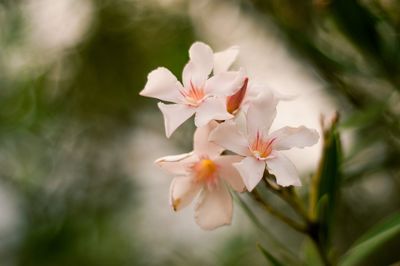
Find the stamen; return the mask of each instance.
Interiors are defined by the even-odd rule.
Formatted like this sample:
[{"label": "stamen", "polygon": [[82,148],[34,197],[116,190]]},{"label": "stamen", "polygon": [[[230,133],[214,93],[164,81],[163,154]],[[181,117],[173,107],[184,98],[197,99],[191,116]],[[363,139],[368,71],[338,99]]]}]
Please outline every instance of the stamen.
[{"label": "stamen", "polygon": [[197,106],[204,100],[205,96],[206,96],[203,88],[199,88],[194,85],[192,81],[190,81],[190,86],[189,88],[185,88],[182,90],[180,90],[181,95],[184,97],[188,105],[193,106]]},{"label": "stamen", "polygon": [[271,154],[272,150],[272,144],[275,140],[277,138],[269,139],[271,140],[265,139],[264,139],[262,135],[258,130],[256,136],[250,147],[250,149],[253,153],[258,159],[264,159],[268,157]]},{"label": "stamen", "polygon": [[215,182],[217,178],[217,172],[218,168],[216,164],[213,161],[206,157],[203,157],[197,162],[193,164],[191,168],[194,175],[196,181],[199,182],[203,182],[207,184],[207,185],[211,184]]}]

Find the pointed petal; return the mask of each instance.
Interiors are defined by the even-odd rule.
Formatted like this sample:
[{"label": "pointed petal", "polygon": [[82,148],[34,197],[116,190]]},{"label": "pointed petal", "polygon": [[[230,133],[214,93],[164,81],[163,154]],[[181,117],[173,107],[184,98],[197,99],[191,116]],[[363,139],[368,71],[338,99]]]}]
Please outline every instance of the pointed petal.
[{"label": "pointed petal", "polygon": [[194,151],[189,153],[183,153],[185,154],[167,156],[160,158],[155,161],[155,165],[156,164],[164,170],[170,173],[177,175],[187,175],[189,172],[189,165],[199,159],[198,158],[198,157],[194,155]]},{"label": "pointed petal", "polygon": [[183,104],[164,104],[160,102],[159,101],[158,106],[162,113],[164,118],[166,136],[167,136],[168,139],[174,131],[184,122],[195,113],[195,109],[189,107]]},{"label": "pointed petal", "polygon": [[293,147],[302,148],[313,145],[317,143],[319,139],[319,135],[317,131],[303,126],[298,127],[284,127],[278,130],[273,132],[268,138],[275,138],[275,141],[273,143],[273,149],[280,150],[285,150],[293,148]]},{"label": "pointed petal", "polygon": [[245,188],[245,185],[241,177],[241,176],[237,170],[233,165],[235,163],[239,163],[243,158],[244,157],[233,155],[227,155],[223,156],[219,156],[213,160],[218,166],[218,170],[219,176],[225,180],[235,191],[239,192],[243,192]]},{"label": "pointed petal", "polygon": [[224,148],[214,143],[209,141],[209,135],[211,131],[215,129],[218,124],[217,122],[213,121],[202,127],[197,128],[194,134],[194,152],[198,155],[200,156],[205,155],[210,156],[208,157],[213,158],[221,154],[224,149]]},{"label": "pointed petal", "polygon": [[219,186],[211,190],[203,189],[201,194],[197,205],[195,208],[195,218],[196,222],[202,229],[207,230],[212,230],[218,227],[229,224],[231,223],[233,207],[231,195],[225,186],[220,182]]},{"label": "pointed petal", "polygon": [[265,161],[257,160],[256,158],[252,157],[247,157],[238,163],[233,163],[234,167],[238,170],[245,184],[248,191],[252,191],[260,181],[262,178],[264,173],[265,167]]},{"label": "pointed petal", "polygon": [[235,124],[231,121],[227,121],[219,125],[210,134],[210,140],[220,145],[226,149],[236,153],[240,155],[246,156],[251,154],[248,146],[248,142],[246,138],[239,131]]},{"label": "pointed petal", "polygon": [[175,76],[167,69],[162,67],[159,67],[148,74],[148,79],[144,89],[139,93],[142,96],[150,97],[159,99],[165,101],[174,102],[178,102],[181,100],[181,96],[179,90],[181,90],[182,86]]},{"label": "pointed petal", "polygon": [[217,74],[228,70],[235,60],[239,52],[239,47],[237,46],[233,46],[223,51],[218,52],[214,54],[214,71],[213,69],[214,74]]},{"label": "pointed petal", "polygon": [[174,211],[178,211],[190,204],[199,192],[201,188],[201,185],[193,180],[192,178],[188,177],[175,177],[172,182],[170,186],[170,204]]},{"label": "pointed petal", "polygon": [[210,98],[208,98],[204,100],[204,101],[196,110],[195,123],[196,127],[200,127],[205,125],[211,121],[214,120],[225,120],[233,118],[233,117],[234,116],[227,112],[225,103],[224,99]]},{"label": "pointed petal", "polygon": [[243,71],[231,71],[227,72],[223,72],[215,75],[206,81],[204,89],[206,93],[210,95],[223,96],[227,97],[233,94],[239,90],[242,86],[245,78]]},{"label": "pointed petal", "polygon": [[295,167],[291,161],[284,155],[277,152],[274,152],[273,156],[269,157],[266,161],[267,163],[267,167],[268,171],[276,177],[277,184],[285,187],[293,185],[294,186],[301,186],[301,182],[298,175]]},{"label": "pointed petal", "polygon": [[250,138],[254,138],[257,134],[258,130],[259,132],[266,136],[276,115],[276,111],[277,101],[273,95],[270,91],[264,91],[257,96],[249,105],[246,117],[247,119],[247,133]]}]

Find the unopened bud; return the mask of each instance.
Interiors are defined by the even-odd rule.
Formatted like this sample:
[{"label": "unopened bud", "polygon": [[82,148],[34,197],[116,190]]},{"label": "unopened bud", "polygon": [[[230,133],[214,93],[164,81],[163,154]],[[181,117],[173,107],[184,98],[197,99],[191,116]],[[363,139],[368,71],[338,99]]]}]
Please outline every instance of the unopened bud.
[{"label": "unopened bud", "polygon": [[245,96],[247,89],[248,82],[248,78],[246,77],[244,80],[242,87],[234,94],[230,96],[227,97],[227,111],[232,114],[238,110]]}]

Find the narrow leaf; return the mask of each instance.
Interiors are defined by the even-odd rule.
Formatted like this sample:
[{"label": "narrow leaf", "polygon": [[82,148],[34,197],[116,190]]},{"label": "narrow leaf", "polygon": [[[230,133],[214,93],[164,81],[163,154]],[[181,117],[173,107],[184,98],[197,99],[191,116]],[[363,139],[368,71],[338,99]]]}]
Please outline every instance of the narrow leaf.
[{"label": "narrow leaf", "polygon": [[341,156],[341,149],[340,136],[337,127],[338,120],[336,116],[330,128],[324,130],[324,144],[321,162],[320,160],[318,171],[313,178],[313,193],[315,198],[311,200],[310,210],[312,217],[318,218],[319,226],[319,232],[320,238],[325,248],[328,245],[331,233],[331,224],[334,220],[333,217],[338,196],[341,176],[340,172]]},{"label": "narrow leaf", "polygon": [[343,266],[359,265],[364,259],[378,248],[391,239],[396,236],[400,234],[400,212],[398,212],[393,215],[379,223],[372,228],[359,238],[346,254],[342,257],[340,261],[340,265]]},{"label": "narrow leaf", "polygon": [[270,264],[272,266],[282,266],[285,264],[280,263],[276,258],[263,247],[262,246],[260,243],[257,243],[257,247],[261,252]]},{"label": "narrow leaf", "polygon": [[304,257],[304,265],[311,266],[322,266],[324,265],[323,261],[322,261],[314,243],[309,239],[311,238],[305,238],[302,245],[302,249]]}]

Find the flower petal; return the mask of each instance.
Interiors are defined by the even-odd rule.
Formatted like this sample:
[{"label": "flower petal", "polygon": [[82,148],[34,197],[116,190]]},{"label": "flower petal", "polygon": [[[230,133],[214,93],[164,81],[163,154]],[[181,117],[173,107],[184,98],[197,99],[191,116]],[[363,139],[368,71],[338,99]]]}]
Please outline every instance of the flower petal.
[{"label": "flower petal", "polygon": [[214,54],[214,75],[228,70],[235,60],[239,52],[239,47],[237,46],[233,46],[225,50],[215,53]]},{"label": "flower petal", "polygon": [[198,66],[197,66],[191,61],[189,61],[185,66],[183,70],[182,76],[182,80],[185,87],[186,88],[190,88],[193,86],[197,88],[203,88],[205,85],[207,78],[208,80],[208,75],[207,75],[200,71]]},{"label": "flower petal", "polygon": [[213,52],[209,46],[201,42],[196,42],[189,48],[189,55],[190,59],[184,68],[182,75],[183,84],[188,89],[192,84],[198,88],[203,88],[204,84],[212,70],[213,66]]},{"label": "flower petal", "polygon": [[195,161],[198,160],[198,157],[194,155],[194,151],[189,153],[183,153],[185,154],[167,156],[160,158],[155,161],[155,165],[156,164],[163,169],[173,174],[178,175],[187,175],[189,171],[188,170],[188,165],[189,165]]},{"label": "flower petal", "polygon": [[273,149],[280,150],[286,150],[295,147],[302,148],[313,145],[317,143],[319,138],[319,135],[317,131],[303,126],[298,127],[284,127],[278,130],[273,132],[268,138],[275,138],[275,141],[273,143]]},{"label": "flower petal", "polygon": [[210,140],[220,145],[226,149],[236,153],[240,155],[246,156],[251,154],[249,149],[247,139],[239,131],[236,125],[231,121],[227,121],[219,125],[210,134]]},{"label": "flower petal", "polygon": [[273,156],[269,157],[266,161],[268,170],[271,174],[275,175],[277,184],[285,187],[293,185],[294,186],[301,186],[301,182],[298,176],[296,168],[293,164],[287,157],[280,153],[274,152]]},{"label": "flower petal", "polygon": [[265,161],[257,160],[256,158],[252,157],[247,157],[238,163],[233,163],[234,167],[238,170],[245,184],[248,191],[252,191],[260,181],[262,178],[264,173],[265,167]]},{"label": "flower petal", "polygon": [[224,148],[214,143],[209,141],[209,135],[211,131],[215,129],[218,124],[217,122],[213,121],[202,127],[197,128],[194,134],[194,151],[197,155],[201,156],[206,155],[210,157],[211,159],[221,154],[224,149]]},{"label": "flower petal", "polygon": [[195,123],[196,127],[201,127],[209,123],[210,121],[215,120],[226,120],[232,118],[234,116],[227,112],[226,107],[226,105],[224,99],[210,98],[206,98],[203,102],[196,110]]},{"label": "flower petal", "polygon": [[195,208],[195,218],[196,222],[202,229],[207,230],[212,230],[218,227],[229,224],[231,224],[233,207],[232,200],[231,196],[228,190],[224,185],[225,184],[220,183],[217,187],[211,190],[207,189],[203,189],[199,199],[198,203]]},{"label": "flower petal", "polygon": [[144,89],[139,93],[141,96],[145,96],[159,99],[164,101],[175,102],[175,103],[181,101],[181,95],[179,91],[182,89],[182,86],[175,76],[167,69],[162,67],[159,67],[148,74],[148,79]]},{"label": "flower petal", "polygon": [[174,131],[184,122],[195,113],[195,109],[187,106],[183,104],[164,104],[160,102],[159,101],[158,106],[159,108],[163,114],[165,126],[165,130],[167,138],[169,138]]},{"label": "flower petal", "polygon": [[273,95],[270,91],[264,91],[258,95],[249,105],[246,117],[247,123],[247,133],[249,138],[254,138],[259,130],[263,135],[267,135],[272,123],[275,118],[276,112],[277,101]]},{"label": "flower petal", "polygon": [[224,156],[220,156],[214,159],[214,161],[218,166],[218,170],[219,176],[225,180],[235,191],[239,192],[243,192],[245,188],[245,184],[244,184],[242,179],[241,176],[237,170],[233,165],[233,163],[237,163],[241,161],[243,157],[235,155],[226,155]]},{"label": "flower petal", "polygon": [[172,182],[170,186],[170,204],[174,211],[178,211],[190,204],[199,192],[202,186],[197,182],[196,182],[190,177],[175,177]]},{"label": "flower petal", "polygon": [[206,81],[204,89],[206,93],[210,95],[223,96],[229,96],[233,94],[239,90],[242,86],[245,79],[244,72],[242,71],[230,71],[228,72],[223,72],[215,75]]},{"label": "flower petal", "polygon": [[213,68],[214,62],[214,57],[212,49],[206,44],[201,42],[196,42],[190,47],[189,52],[190,61],[192,61],[196,66],[196,68],[206,76],[208,76],[211,72]]}]

